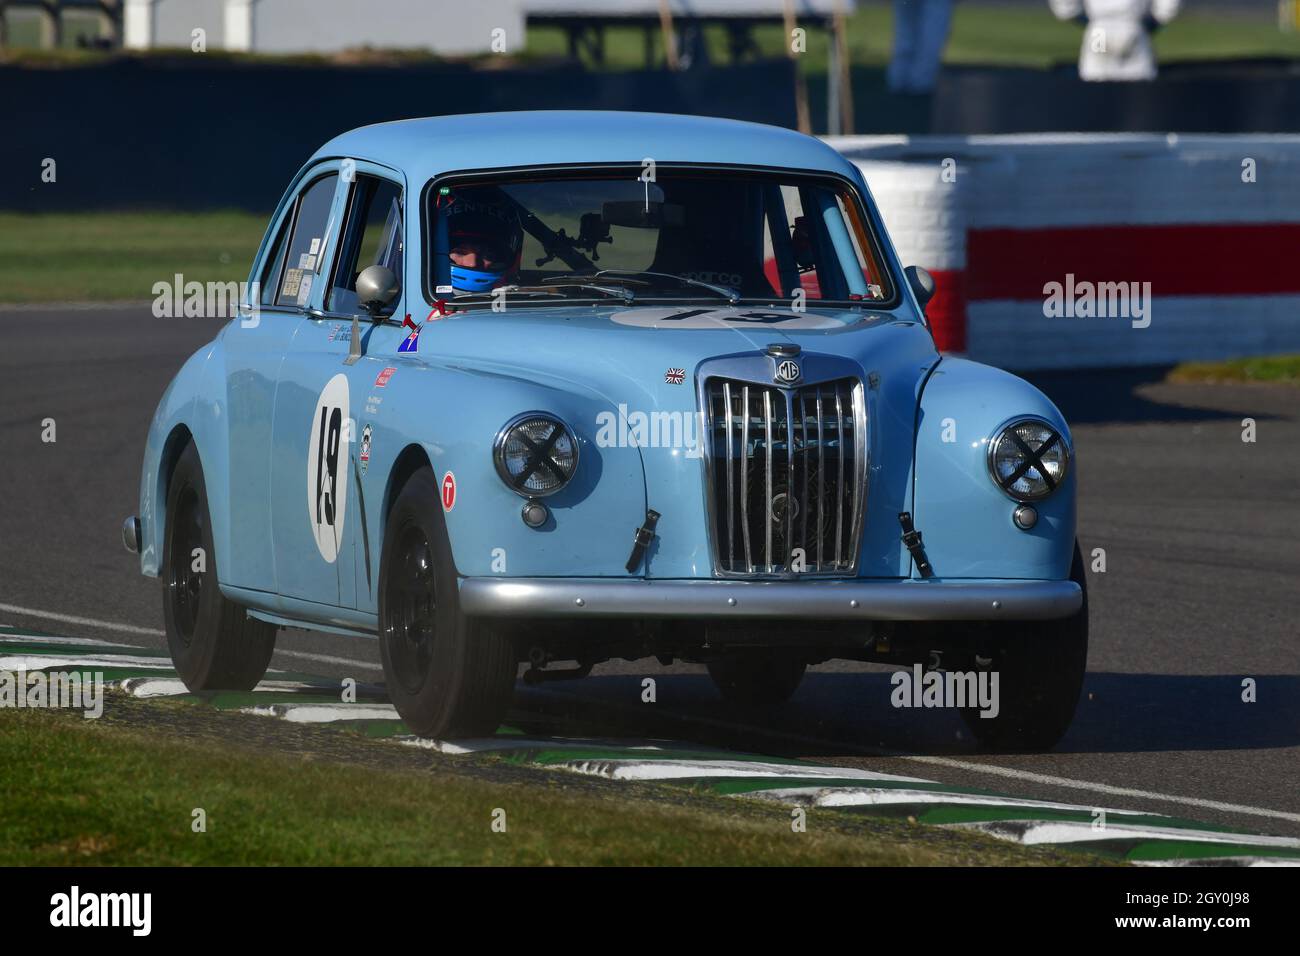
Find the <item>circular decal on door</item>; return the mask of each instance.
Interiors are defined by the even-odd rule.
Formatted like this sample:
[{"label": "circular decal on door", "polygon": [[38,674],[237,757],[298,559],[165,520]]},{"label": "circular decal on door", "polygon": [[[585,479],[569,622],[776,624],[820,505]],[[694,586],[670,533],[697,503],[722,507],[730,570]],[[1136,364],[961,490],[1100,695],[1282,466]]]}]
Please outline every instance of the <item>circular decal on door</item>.
[{"label": "circular decal on door", "polygon": [[317,547],[325,561],[332,563],[337,559],[346,513],[348,448],[352,439],[349,402],[349,386],[347,376],[341,373],[331,378],[321,393],[312,420],[307,453],[307,506],[310,524]]},{"label": "circular decal on door", "polygon": [[453,508],[456,500],[456,481],[453,473],[449,471],[445,475],[441,486],[442,502],[445,510],[450,512]]}]

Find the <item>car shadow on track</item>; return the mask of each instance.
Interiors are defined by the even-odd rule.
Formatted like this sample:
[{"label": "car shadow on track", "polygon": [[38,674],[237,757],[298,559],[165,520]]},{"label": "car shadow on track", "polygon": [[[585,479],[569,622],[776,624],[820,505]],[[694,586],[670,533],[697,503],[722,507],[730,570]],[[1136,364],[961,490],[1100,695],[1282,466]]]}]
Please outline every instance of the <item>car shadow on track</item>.
[{"label": "car shadow on track", "polygon": [[[1161,385],[1172,366],[1028,372],[1020,375],[1044,392],[1057,406],[1071,426],[1101,424],[1197,422],[1240,419],[1240,411],[1219,405],[1223,397],[1218,386],[1193,384],[1170,386],[1177,389],[1178,398],[1192,402],[1188,405],[1162,402],[1140,391],[1146,386]],[[1257,419],[1268,420],[1279,416],[1255,413]]]},{"label": "car shadow on track", "polygon": [[[741,711],[724,704],[705,675],[663,675],[655,677],[654,703],[644,701],[644,676],[600,676],[528,689],[521,684],[515,700],[517,716],[535,715],[564,721],[567,732],[605,737],[664,738],[765,753],[828,756],[860,754],[866,751],[936,755],[971,755],[980,751],[961,717],[951,708],[895,708],[890,701],[894,688],[888,673],[810,673],[791,702],[767,712]],[[1243,701],[1243,677],[1089,673],[1072,726],[1054,753],[1137,753],[1288,748],[1300,744],[1300,675],[1273,675],[1254,678],[1257,703]]]}]

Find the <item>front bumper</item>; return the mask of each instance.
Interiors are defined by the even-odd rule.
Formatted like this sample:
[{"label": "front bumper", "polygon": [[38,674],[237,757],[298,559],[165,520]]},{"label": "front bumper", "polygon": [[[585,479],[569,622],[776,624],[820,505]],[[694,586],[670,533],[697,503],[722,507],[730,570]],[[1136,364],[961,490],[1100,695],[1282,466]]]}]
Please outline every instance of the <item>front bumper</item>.
[{"label": "front bumper", "polygon": [[1060,619],[1072,615],[1082,607],[1082,590],[1074,581],[984,581],[964,580],[838,581],[622,580],[606,579],[466,577],[460,582],[460,606],[469,616],[509,618],[768,619],[918,622]]}]

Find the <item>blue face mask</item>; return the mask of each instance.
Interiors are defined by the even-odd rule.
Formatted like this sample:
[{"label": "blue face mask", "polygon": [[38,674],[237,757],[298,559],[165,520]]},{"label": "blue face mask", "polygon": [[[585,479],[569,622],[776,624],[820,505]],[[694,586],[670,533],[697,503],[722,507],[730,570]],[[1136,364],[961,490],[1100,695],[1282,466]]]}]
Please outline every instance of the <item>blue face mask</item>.
[{"label": "blue face mask", "polygon": [[480,292],[489,291],[496,282],[500,280],[505,270],[495,271],[475,270],[452,264],[450,271],[453,288],[459,292]]}]

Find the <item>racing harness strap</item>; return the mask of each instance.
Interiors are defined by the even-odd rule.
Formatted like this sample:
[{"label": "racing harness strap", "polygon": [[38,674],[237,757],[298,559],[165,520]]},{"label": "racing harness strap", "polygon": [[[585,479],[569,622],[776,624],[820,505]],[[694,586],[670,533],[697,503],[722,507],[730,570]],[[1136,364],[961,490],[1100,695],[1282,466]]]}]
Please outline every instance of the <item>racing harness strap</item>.
[{"label": "racing harness strap", "polygon": [[635,531],[633,548],[625,569],[630,573],[634,573],[641,563],[648,547],[655,536],[655,528],[660,517],[659,513],[649,508],[647,512],[644,524]]},{"label": "racing harness strap", "polygon": [[911,513],[904,511],[897,516],[902,529],[902,541],[916,564],[918,572],[922,578],[930,578],[935,574],[924,549],[921,533],[914,528]]}]

